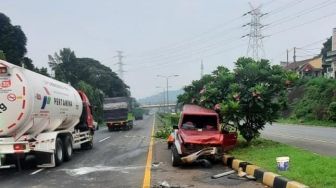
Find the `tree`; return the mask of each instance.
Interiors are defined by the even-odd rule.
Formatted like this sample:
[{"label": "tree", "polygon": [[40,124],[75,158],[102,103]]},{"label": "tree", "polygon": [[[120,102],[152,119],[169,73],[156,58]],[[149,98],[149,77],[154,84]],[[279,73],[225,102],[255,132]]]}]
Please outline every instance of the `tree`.
[{"label": "tree", "polygon": [[322,57],[323,63],[327,57],[327,52],[330,52],[332,47],[332,37],[331,37],[329,38],[328,38],[326,42],[323,43],[323,48],[321,50],[320,54]]},{"label": "tree", "polygon": [[65,82],[69,82],[73,85],[77,85],[81,81],[83,81],[95,88],[97,88],[104,92],[105,95],[109,97],[115,97],[130,96],[130,91],[129,93],[128,87],[110,68],[103,65],[98,61],[91,58],[77,58],[75,54],[71,49],[67,48],[63,48],[59,53],[55,53],[53,56],[49,55],[49,60],[48,64],[55,73],[55,78],[60,81]]},{"label": "tree", "polygon": [[53,72],[54,70],[55,78],[56,79],[63,82],[69,82],[74,85],[79,81],[76,80],[78,80],[74,74],[76,71],[78,67],[76,61],[76,57],[74,51],[73,51],[69,48],[64,48],[60,50],[59,54],[55,52],[54,56],[48,55],[48,59],[49,59],[48,63]]},{"label": "tree", "polygon": [[5,54],[1,49],[0,51],[0,60],[6,60],[6,58]]},{"label": "tree", "polygon": [[0,50],[2,50],[6,55],[6,60],[16,65],[21,66],[21,62],[23,58],[27,51],[26,49],[26,45],[27,39],[20,26],[16,26],[12,25],[10,20],[7,16],[2,13],[0,13]]},{"label": "tree", "polygon": [[96,88],[95,88],[83,81],[81,81],[77,84],[76,88],[84,92],[87,96],[88,97],[91,104],[92,107],[93,105],[93,115],[96,122],[101,123],[103,122],[103,105],[104,95],[102,91]]},{"label": "tree", "polygon": [[24,65],[24,67],[30,70],[44,75],[49,76],[47,69],[43,67],[40,69],[34,66],[33,62],[30,58],[26,57],[24,57],[27,51],[26,46],[27,39],[24,33],[21,29],[20,26],[13,26],[10,21],[10,20],[7,16],[2,13],[0,13],[0,59],[5,60],[13,64],[20,66]]},{"label": "tree", "polygon": [[185,93],[179,96],[179,102],[186,103],[194,103],[209,108],[214,108],[220,115],[222,123],[234,126],[238,128],[240,133],[244,138],[248,142],[259,135],[259,131],[264,128],[265,123],[272,123],[277,117],[277,113],[281,106],[281,101],[284,100],[287,85],[292,81],[287,80],[296,78],[287,72],[279,66],[271,66],[268,60],[264,60],[256,61],[250,58],[239,58],[235,64],[235,68],[233,72],[224,67],[220,66],[212,74],[197,81],[193,81],[192,84],[184,89]]}]

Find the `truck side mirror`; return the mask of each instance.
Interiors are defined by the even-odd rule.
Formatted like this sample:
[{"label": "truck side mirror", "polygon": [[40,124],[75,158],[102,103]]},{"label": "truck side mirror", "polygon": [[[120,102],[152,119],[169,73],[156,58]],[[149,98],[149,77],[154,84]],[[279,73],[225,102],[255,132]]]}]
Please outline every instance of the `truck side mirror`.
[{"label": "truck side mirror", "polygon": [[178,125],[173,125],[173,129],[178,129]]}]

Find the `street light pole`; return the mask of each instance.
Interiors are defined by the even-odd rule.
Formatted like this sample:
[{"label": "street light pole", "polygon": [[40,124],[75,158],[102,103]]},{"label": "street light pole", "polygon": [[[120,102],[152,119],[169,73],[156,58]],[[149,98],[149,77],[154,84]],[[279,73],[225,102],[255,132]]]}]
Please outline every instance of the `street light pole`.
[{"label": "street light pole", "polygon": [[168,87],[169,87],[168,84],[168,76],[166,79],[166,92],[167,100],[166,98],[167,106],[167,111],[168,113],[169,105],[169,100]]},{"label": "street light pole", "polygon": [[157,77],[165,78],[166,80],[166,90],[167,94],[166,92],[167,99],[166,100],[167,104],[166,108],[167,106],[167,111],[169,111],[169,93],[168,95],[169,91],[169,78],[174,77],[180,76],[178,75],[171,75],[167,76],[161,75],[157,75]]},{"label": "street light pole", "polygon": [[[162,91],[162,109],[165,109],[166,102],[166,98],[165,94],[166,92],[165,87],[156,86],[156,88],[160,89],[164,89]],[[160,108],[161,110],[161,105]]]}]

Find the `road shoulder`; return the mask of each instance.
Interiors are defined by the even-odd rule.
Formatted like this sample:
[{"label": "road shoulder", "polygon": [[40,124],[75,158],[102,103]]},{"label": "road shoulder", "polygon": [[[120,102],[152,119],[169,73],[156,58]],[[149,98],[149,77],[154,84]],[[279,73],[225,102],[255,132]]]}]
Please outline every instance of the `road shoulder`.
[{"label": "road shoulder", "polygon": [[191,165],[180,167],[171,167],[170,151],[167,147],[165,140],[159,139],[155,139],[153,150],[152,180],[152,187],[158,187],[164,182],[165,182],[172,186],[183,187],[205,187],[220,188],[224,187],[259,188],[264,187],[261,184],[253,181],[241,180],[233,179],[229,179],[229,177],[237,177],[235,174],[217,179],[211,179],[211,176],[217,174],[222,173],[231,169],[224,167],[222,163],[215,164],[210,168],[205,168],[201,166],[195,165]]}]

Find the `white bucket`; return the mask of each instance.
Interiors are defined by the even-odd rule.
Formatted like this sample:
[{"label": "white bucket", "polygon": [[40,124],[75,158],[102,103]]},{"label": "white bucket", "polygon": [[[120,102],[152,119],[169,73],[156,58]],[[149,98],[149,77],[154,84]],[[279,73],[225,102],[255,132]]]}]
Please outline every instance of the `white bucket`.
[{"label": "white bucket", "polygon": [[277,166],[278,170],[283,171],[287,171],[289,167],[289,157],[278,157],[276,158]]}]

